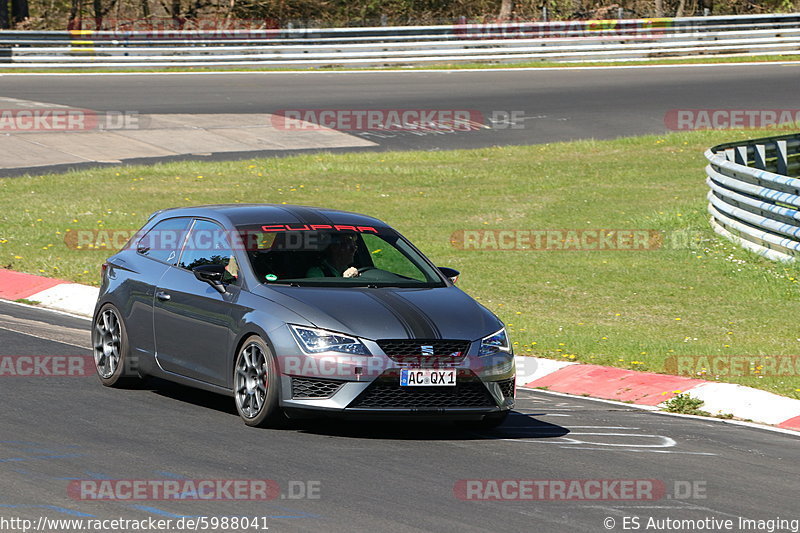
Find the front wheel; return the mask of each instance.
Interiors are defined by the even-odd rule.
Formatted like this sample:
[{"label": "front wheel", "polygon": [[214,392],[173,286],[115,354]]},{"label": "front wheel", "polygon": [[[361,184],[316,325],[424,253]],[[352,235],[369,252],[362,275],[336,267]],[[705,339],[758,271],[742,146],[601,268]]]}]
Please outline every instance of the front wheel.
[{"label": "front wheel", "polygon": [[256,427],[276,427],[287,420],[279,406],[279,394],[280,380],[272,352],[263,340],[257,336],[252,336],[245,341],[237,354],[234,373],[234,393],[237,410],[240,416],[246,425]]},{"label": "front wheel", "polygon": [[93,354],[97,373],[103,385],[110,387],[122,388],[134,385],[141,381],[135,362],[130,354],[130,348],[125,325],[116,307],[110,304],[105,304],[96,315],[92,330],[92,336]]}]

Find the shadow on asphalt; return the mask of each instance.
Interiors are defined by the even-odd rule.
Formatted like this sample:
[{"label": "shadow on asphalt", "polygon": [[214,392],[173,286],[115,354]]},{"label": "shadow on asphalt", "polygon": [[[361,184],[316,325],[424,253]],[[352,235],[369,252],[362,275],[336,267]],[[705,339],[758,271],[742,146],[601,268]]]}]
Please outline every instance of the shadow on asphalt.
[{"label": "shadow on asphalt", "polygon": [[567,428],[539,420],[528,415],[512,412],[508,419],[499,427],[491,429],[482,429],[470,427],[469,423],[434,421],[395,420],[391,421],[366,421],[327,419],[293,421],[292,425],[299,431],[318,435],[348,438],[394,440],[457,440],[557,438],[570,433]]},{"label": "shadow on asphalt", "polygon": [[[500,427],[489,429],[480,429],[466,422],[452,422],[437,420],[417,420],[410,418],[399,418],[388,421],[376,420],[361,420],[338,418],[289,419],[281,430],[344,438],[395,440],[467,440],[496,439],[543,439],[561,437],[568,434],[569,430],[561,426],[539,420],[531,415],[513,412]],[[232,398],[155,378],[148,378],[139,388],[169,399],[175,400],[232,415],[232,423],[241,424]]]},{"label": "shadow on asphalt", "polygon": [[147,390],[157,395],[167,398],[233,415],[238,418],[238,414],[232,397],[230,397],[167,381],[159,378],[149,377],[137,388],[143,390]]}]

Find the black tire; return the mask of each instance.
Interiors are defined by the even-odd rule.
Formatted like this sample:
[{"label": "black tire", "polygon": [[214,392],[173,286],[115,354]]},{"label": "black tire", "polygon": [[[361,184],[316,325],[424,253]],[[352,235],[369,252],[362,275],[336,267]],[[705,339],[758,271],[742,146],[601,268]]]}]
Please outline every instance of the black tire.
[{"label": "black tire", "polygon": [[254,427],[270,427],[274,428],[283,426],[287,419],[279,405],[279,398],[280,378],[275,360],[271,350],[265,342],[258,336],[254,335],[246,339],[237,353],[234,368],[234,397],[237,411],[246,425]]},{"label": "black tire", "polygon": [[137,370],[138,366],[130,353],[130,347],[125,324],[117,308],[111,304],[104,304],[94,318],[92,330],[92,345],[96,371],[101,382],[104,386],[118,388],[128,388],[141,384],[142,380]]}]

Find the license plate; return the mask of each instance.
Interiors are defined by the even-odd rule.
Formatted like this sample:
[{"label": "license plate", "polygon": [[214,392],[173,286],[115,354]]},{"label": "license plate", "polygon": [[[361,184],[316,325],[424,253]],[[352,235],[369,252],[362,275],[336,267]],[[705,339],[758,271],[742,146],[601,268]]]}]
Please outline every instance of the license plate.
[{"label": "license plate", "polygon": [[456,369],[402,369],[400,377],[400,386],[456,386]]}]

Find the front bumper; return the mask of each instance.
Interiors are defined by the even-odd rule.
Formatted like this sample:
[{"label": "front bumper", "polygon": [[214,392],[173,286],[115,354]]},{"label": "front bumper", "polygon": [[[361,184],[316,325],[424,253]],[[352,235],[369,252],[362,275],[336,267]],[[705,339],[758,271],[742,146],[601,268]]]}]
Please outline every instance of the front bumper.
[{"label": "front bumper", "polygon": [[[460,357],[410,357],[407,353],[399,357],[397,349],[390,358],[375,341],[363,340],[372,356],[308,354],[279,359],[281,374],[281,405],[290,416],[339,415],[367,418],[379,418],[400,416],[478,419],[490,414],[508,411],[514,406],[516,372],[513,354],[505,353],[479,357],[480,342],[466,343]],[[457,385],[452,387],[400,387],[400,369],[417,367],[457,368]],[[417,345],[431,342],[413,340]],[[447,344],[456,341],[440,341]]]},{"label": "front bumper", "polygon": [[[469,371],[459,372],[456,387],[400,387],[399,382],[399,370],[392,370],[369,382],[341,381],[292,376],[283,376],[282,383],[285,395],[282,405],[290,415],[301,416],[304,411],[315,411],[321,414],[344,414],[363,417],[390,417],[398,415],[427,415],[452,418],[479,418],[486,415],[510,410],[514,407],[515,379],[514,375],[498,381],[484,381]],[[323,397],[308,397],[317,394]]]}]

